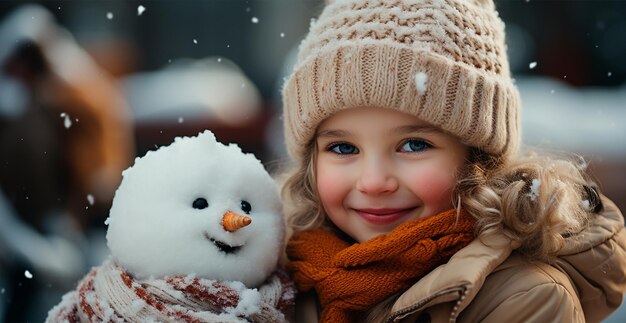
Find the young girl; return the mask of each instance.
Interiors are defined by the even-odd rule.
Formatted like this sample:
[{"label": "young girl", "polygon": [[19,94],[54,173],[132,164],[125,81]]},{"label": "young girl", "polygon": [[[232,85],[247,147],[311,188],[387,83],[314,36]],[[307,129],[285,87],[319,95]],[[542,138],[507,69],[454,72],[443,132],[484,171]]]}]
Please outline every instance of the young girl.
[{"label": "young girl", "polygon": [[289,221],[295,232],[288,243],[289,268],[300,291],[297,322],[425,321],[498,322],[569,322],[600,321],[620,305],[626,286],[626,234],[621,213],[586,180],[581,164],[547,157],[518,155],[520,97],[510,77],[504,38],[504,27],[491,0],[338,0],[327,5],[301,45],[297,63],[283,90],[286,145],[297,166],[282,187]]}]

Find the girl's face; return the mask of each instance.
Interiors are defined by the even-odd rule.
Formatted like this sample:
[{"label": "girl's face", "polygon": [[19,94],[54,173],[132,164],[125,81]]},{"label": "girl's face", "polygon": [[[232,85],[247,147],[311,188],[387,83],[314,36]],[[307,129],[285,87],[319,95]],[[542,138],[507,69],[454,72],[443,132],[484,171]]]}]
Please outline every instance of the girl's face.
[{"label": "girl's face", "polygon": [[389,109],[377,108],[353,108],[335,114],[321,123],[317,131],[316,140],[317,157],[315,161],[316,187],[323,207],[330,220],[340,229],[358,242],[364,242],[378,235],[387,233],[408,220],[434,215],[452,208],[452,191],[456,182],[455,173],[465,162],[469,149],[453,136],[411,115]]}]

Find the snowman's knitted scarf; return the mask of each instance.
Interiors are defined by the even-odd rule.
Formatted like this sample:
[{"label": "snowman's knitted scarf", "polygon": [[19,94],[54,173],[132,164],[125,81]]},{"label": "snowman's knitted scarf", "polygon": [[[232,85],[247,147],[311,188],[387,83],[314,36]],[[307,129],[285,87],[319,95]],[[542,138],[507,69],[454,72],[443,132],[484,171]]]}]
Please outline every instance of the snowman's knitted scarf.
[{"label": "snowman's knitted scarf", "polygon": [[47,322],[287,322],[286,317],[293,311],[295,287],[286,274],[278,270],[257,289],[249,289],[239,282],[220,282],[188,276],[167,276],[161,279],[136,280],[110,260],[99,267],[93,269],[79,284],[76,290],[63,295],[63,301],[49,312]]}]

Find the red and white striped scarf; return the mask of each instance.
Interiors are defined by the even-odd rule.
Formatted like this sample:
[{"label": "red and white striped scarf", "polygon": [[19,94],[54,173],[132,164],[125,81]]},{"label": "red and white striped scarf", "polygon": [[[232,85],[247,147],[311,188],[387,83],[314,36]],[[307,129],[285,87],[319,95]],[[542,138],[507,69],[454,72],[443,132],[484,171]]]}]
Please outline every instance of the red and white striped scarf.
[{"label": "red and white striped scarf", "polygon": [[246,288],[241,282],[221,282],[189,276],[169,276],[159,279],[136,280],[112,261],[108,260],[100,267],[93,268],[79,283],[77,289],[64,295],[62,301],[49,312],[46,322],[199,322],[286,322],[293,313],[295,293],[294,285],[284,271],[277,271],[262,285],[254,289]]}]

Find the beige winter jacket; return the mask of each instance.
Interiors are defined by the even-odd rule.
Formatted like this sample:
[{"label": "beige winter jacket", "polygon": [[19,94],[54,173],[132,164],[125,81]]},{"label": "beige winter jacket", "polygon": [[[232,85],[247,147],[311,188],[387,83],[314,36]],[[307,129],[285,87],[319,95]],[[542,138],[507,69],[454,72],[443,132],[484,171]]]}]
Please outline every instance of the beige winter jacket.
[{"label": "beige winter jacket", "polygon": [[[554,265],[538,262],[528,263],[516,252],[511,240],[500,234],[493,234],[479,238],[453,256],[448,263],[440,266],[424,277],[402,294],[392,307],[390,320],[401,322],[597,322],[605,318],[621,304],[626,287],[626,235],[623,216],[613,202],[603,198],[604,212],[593,219],[588,228],[580,234],[570,238],[559,254],[558,260]],[[314,295],[302,295],[297,304],[297,322],[317,322],[319,310]]]}]

